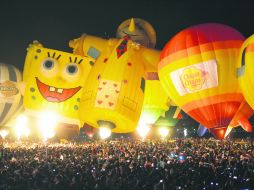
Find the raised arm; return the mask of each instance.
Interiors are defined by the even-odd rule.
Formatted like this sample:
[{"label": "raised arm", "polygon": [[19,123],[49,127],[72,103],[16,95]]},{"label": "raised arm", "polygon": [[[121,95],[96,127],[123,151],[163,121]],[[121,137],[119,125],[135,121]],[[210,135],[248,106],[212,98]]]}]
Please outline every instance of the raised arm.
[{"label": "raised arm", "polygon": [[89,56],[95,59],[97,59],[100,55],[103,50],[108,46],[106,45],[111,45],[109,44],[115,40],[113,39],[109,39],[109,40],[94,36],[83,34],[82,36],[76,39],[70,41],[69,44],[70,47],[73,48],[73,53],[76,54],[83,56]]}]

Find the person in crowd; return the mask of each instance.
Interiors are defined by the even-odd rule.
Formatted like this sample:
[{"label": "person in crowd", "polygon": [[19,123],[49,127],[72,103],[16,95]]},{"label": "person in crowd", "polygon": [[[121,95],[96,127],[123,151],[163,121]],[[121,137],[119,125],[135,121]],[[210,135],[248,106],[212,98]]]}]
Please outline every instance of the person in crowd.
[{"label": "person in crowd", "polygon": [[78,144],[73,143],[67,144],[47,143],[49,144],[31,143],[6,143],[0,147],[0,190],[17,190],[21,189],[34,190],[62,190],[66,189],[81,190],[148,190],[175,190],[224,189],[254,189],[254,152],[252,144],[244,140],[239,143],[232,141],[217,141],[213,139],[195,139],[191,138],[171,141],[162,140],[146,141],[147,142],[131,139],[124,139],[112,141],[95,141]]}]

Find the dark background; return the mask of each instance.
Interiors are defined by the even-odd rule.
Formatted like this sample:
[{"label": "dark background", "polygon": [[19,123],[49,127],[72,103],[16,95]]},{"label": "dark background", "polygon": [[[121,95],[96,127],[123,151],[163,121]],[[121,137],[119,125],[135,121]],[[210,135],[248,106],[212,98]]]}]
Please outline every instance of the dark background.
[{"label": "dark background", "polygon": [[133,17],[137,17],[145,19],[153,25],[157,33],[157,48],[161,49],[170,38],[179,31],[189,26],[206,22],[217,22],[229,25],[239,30],[243,35],[247,37],[254,33],[254,1],[248,0],[243,0],[239,1],[235,0],[213,0],[209,1],[201,0],[121,0],[96,0],[70,1],[66,0],[58,1],[39,0],[29,1],[22,0],[16,1],[5,0],[0,2],[0,62],[11,64],[15,65],[22,70],[27,46],[34,40],[39,40],[45,47],[67,51],[71,51],[68,47],[68,41],[79,36],[83,33],[95,35],[102,37],[114,37],[117,28],[120,23],[126,19]]}]

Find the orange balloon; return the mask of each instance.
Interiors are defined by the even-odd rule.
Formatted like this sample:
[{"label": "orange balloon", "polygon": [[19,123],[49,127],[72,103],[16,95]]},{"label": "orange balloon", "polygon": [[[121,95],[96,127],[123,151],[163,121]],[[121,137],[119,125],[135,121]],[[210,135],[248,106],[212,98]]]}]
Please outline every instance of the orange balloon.
[{"label": "orange balloon", "polygon": [[190,27],[178,33],[166,44],[161,53],[161,60],[159,64],[159,77],[165,90],[173,101],[185,112],[208,129],[219,139],[223,139],[227,128],[243,100],[243,96],[239,87],[235,70],[237,58],[241,46],[245,38],[235,29],[225,25],[213,23],[208,23]]}]

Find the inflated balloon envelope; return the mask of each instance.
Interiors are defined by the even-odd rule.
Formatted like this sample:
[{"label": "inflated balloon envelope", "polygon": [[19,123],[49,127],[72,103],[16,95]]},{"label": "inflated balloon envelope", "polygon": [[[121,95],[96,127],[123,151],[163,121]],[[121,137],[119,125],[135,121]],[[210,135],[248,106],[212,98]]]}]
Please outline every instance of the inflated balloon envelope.
[{"label": "inflated balloon envelope", "polygon": [[198,136],[200,136],[200,137],[204,136],[208,129],[203,126],[200,124],[197,131]]},{"label": "inflated balloon envelope", "polygon": [[11,65],[2,63],[0,63],[0,127],[5,126],[6,123],[9,122],[22,107],[23,103],[23,97],[22,97],[19,89],[19,85],[22,80],[22,76],[20,71],[15,67]]},{"label": "inflated balloon envelope", "polygon": [[161,85],[160,80],[159,82],[158,74],[157,72],[153,73],[149,72],[148,74],[147,72],[145,79],[146,79],[145,86],[144,95],[144,99],[141,113],[139,121],[139,124],[146,124],[150,125],[154,124],[161,115],[163,115],[168,108],[168,97]]},{"label": "inflated balloon envelope", "polygon": [[97,132],[97,128],[95,128],[85,123],[82,128],[83,134],[87,135],[89,138],[92,138],[95,134]]},{"label": "inflated balloon envelope", "polygon": [[[235,114],[228,127],[226,131],[225,136],[226,137],[229,135],[233,128],[240,127],[241,127],[247,132],[252,132],[252,126],[248,119],[253,115],[254,111],[248,104],[244,99],[240,106],[238,110]],[[201,125],[200,124],[197,132],[199,136],[203,136],[206,133],[207,129]]]},{"label": "inflated balloon envelope", "polygon": [[135,24],[132,23],[127,31],[126,36],[120,39],[109,39],[109,40],[89,35],[82,35],[80,38],[70,41],[70,45],[73,49],[74,53],[78,54],[82,56],[88,55],[96,59],[96,61],[88,77],[81,100],[81,104],[80,117],[83,122],[95,127],[106,126],[112,129],[112,132],[121,133],[126,133],[134,131],[136,129],[141,111],[144,96],[145,80],[144,76],[145,72],[156,72],[159,59],[159,51],[145,47],[131,40],[132,38],[131,34],[135,32]]},{"label": "inflated balloon envelope", "polygon": [[25,62],[23,75],[25,87],[24,94],[24,106],[26,110],[25,113],[38,118],[42,112],[53,112],[59,115],[59,122],[69,124],[66,127],[66,131],[79,130],[80,122],[78,114],[81,95],[82,94],[83,86],[91,69],[94,59],[87,57],[83,57],[69,53],[51,49],[45,48],[39,42],[34,42],[27,50],[27,54]]},{"label": "inflated balloon envelope", "polygon": [[168,109],[165,113],[165,114],[160,117],[155,123],[154,125],[157,127],[175,127],[177,123],[181,118],[182,120],[181,109],[179,107],[175,106],[171,106],[169,105]]},{"label": "inflated balloon envelope", "polygon": [[246,132],[252,132],[252,126],[248,119],[254,114],[254,110],[250,107],[246,101],[244,100],[241,104],[240,108],[239,108],[229,125],[226,132],[225,136],[226,136],[230,133],[233,128],[241,126]]},{"label": "inflated balloon envelope", "polygon": [[241,46],[243,42],[244,38],[237,30],[225,25],[213,23],[208,23],[190,27],[176,34],[165,46],[161,54],[161,60],[159,64],[159,77],[164,88],[172,100],[188,114],[193,118],[211,131],[216,137],[220,139],[224,138],[227,127],[238,109],[243,99],[238,83],[235,70],[236,60]]},{"label": "inflated balloon envelope", "polygon": [[253,63],[254,57],[254,34],[247,39],[245,41],[241,48],[240,53],[238,58],[237,67],[237,73],[240,85],[244,96],[248,104],[254,109],[254,73],[253,75],[254,67]]},{"label": "inflated balloon envelope", "polygon": [[[229,128],[228,133],[238,124],[243,127],[244,130],[248,132],[252,132],[252,127],[248,120],[253,114],[254,103],[254,99],[253,97],[254,93],[253,86],[254,88],[254,83],[253,70],[254,68],[252,63],[254,58],[254,34],[244,41],[244,42],[241,47],[237,63],[237,75],[240,86],[243,94],[246,101],[243,102],[240,109],[239,110],[236,115],[237,119],[233,119],[232,123]],[[240,121],[238,122],[234,122],[238,120]]]}]

